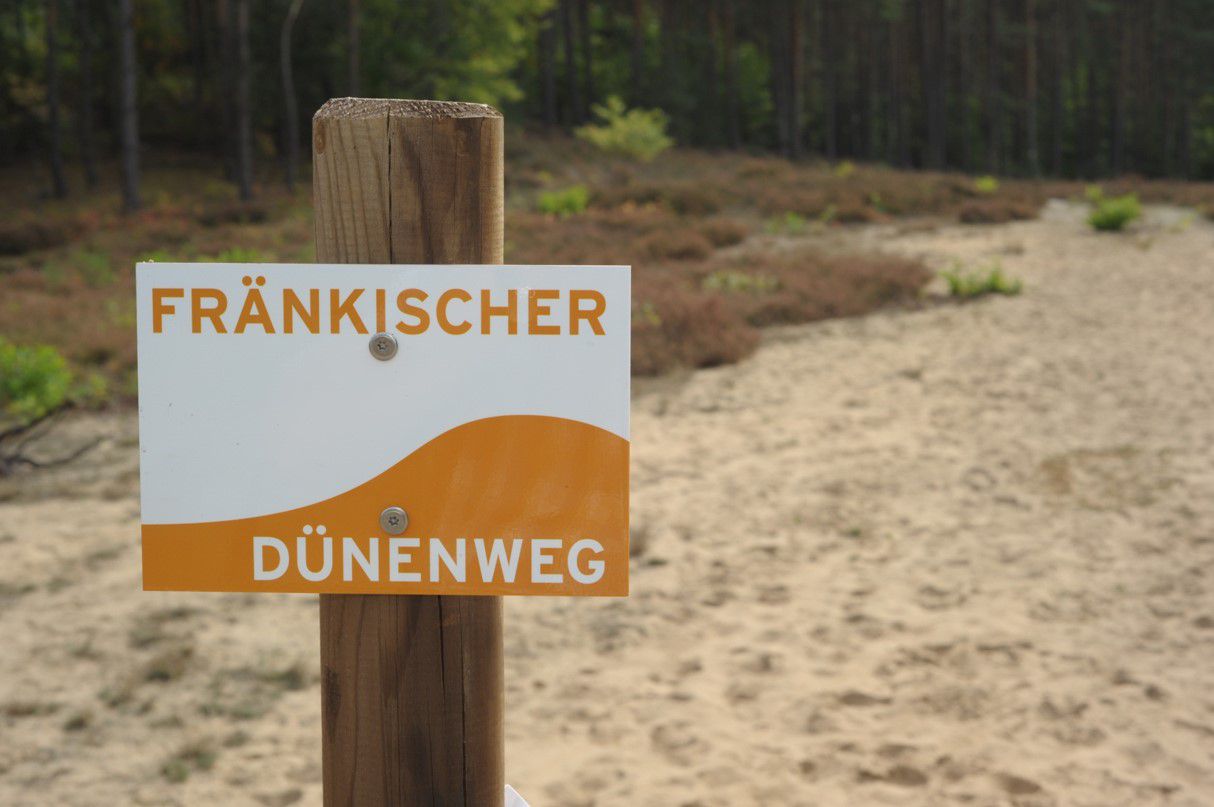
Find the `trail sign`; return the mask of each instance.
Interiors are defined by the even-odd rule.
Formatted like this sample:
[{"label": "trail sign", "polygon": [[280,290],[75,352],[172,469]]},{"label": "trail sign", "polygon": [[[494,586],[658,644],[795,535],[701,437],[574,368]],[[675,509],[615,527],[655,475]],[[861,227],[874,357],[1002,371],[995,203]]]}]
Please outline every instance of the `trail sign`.
[{"label": "trail sign", "polygon": [[628,267],[199,264],[143,264],[137,268],[137,293],[144,588],[154,590],[273,591],[341,593],[625,595],[628,587],[628,517],[630,277]]}]

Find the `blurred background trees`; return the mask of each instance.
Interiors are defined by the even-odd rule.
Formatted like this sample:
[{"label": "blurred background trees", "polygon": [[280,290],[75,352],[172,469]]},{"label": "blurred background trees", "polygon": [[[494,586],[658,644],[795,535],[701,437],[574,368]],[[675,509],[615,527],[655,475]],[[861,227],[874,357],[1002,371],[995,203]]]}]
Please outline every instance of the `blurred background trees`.
[{"label": "blurred background trees", "polygon": [[295,179],[301,138],[313,110],[329,97],[351,94],[485,101],[504,108],[512,122],[573,129],[594,119],[594,109],[613,104],[664,111],[674,141],[690,146],[881,162],[892,165],[1028,176],[1098,177],[1126,173],[1207,178],[1214,174],[1214,8],[1210,0],[255,0],[6,0],[0,7],[0,165],[37,158],[46,164],[47,192],[59,195],[96,182],[99,159],[110,154],[122,172],[124,206],[139,207],[139,159],[144,150],[177,150],[208,156],[246,199],[252,195],[254,166],[278,165],[287,183]]}]

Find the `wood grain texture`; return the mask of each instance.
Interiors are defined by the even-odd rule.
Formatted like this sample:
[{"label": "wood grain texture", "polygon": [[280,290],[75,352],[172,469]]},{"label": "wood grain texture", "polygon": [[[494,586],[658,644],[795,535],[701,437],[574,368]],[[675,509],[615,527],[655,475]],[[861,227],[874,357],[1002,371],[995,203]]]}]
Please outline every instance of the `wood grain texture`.
[{"label": "wood grain texture", "polygon": [[[327,807],[502,805],[504,788],[503,671],[502,610],[500,597],[324,595],[320,596],[324,802]],[[372,263],[501,263],[503,259],[503,121],[496,109],[476,104],[370,99],[334,99],[315,113],[313,124],[314,193],[317,261]]]}]

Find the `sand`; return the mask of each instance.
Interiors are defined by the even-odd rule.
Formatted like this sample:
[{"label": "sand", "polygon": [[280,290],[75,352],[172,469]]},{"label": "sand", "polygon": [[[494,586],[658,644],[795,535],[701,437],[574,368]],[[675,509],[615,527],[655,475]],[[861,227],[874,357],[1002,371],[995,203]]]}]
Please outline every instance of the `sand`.
[{"label": "sand", "polygon": [[[1156,209],[1130,234],[1088,233],[1080,210],[1056,203],[1037,221],[994,227],[884,225],[808,237],[834,247],[862,246],[924,257],[935,268],[996,258],[1026,286],[1022,295],[770,331],[760,352],[742,364],[639,384],[634,406],[634,537],[640,545],[629,600],[513,599],[507,603],[508,779],[536,807],[592,805],[1206,805],[1214,803],[1214,466],[1214,226],[1181,211]],[[104,433],[105,443],[69,467],[0,481],[0,804],[184,804],[313,805],[321,803],[315,597],[141,593],[138,566],[135,427],[130,413],[66,422],[50,441],[57,447]],[[782,248],[783,242],[759,238],[742,249]]]}]

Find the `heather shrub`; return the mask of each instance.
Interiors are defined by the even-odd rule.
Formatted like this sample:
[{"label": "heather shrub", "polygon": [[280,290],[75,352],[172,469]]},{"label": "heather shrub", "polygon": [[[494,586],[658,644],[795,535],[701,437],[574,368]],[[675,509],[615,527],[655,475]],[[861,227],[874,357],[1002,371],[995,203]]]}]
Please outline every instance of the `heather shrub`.
[{"label": "heather shrub", "polygon": [[735,245],[743,241],[749,234],[749,227],[738,221],[726,218],[714,218],[703,223],[699,228],[699,232],[715,247],[726,247]]},{"label": "heather shrub", "polygon": [[1033,219],[1036,215],[1036,210],[1031,206],[1022,202],[998,198],[969,201],[962,205],[958,212],[958,218],[962,223],[971,224],[995,224],[1013,221]]},{"label": "heather shrub", "polygon": [[660,259],[689,260],[702,260],[712,253],[713,247],[706,237],[696,230],[683,228],[657,230],[637,242],[641,253],[649,257]]},{"label": "heather shrub", "polygon": [[634,284],[632,335],[632,370],[637,376],[655,375],[673,369],[707,367],[736,362],[753,352],[759,341],[758,333],[729,308],[721,296],[702,293],[674,279],[656,281],[640,276]]},{"label": "heather shrub", "polygon": [[245,224],[265,222],[269,217],[269,207],[263,202],[254,200],[250,201],[229,200],[206,205],[196,213],[196,220],[204,226],[210,227],[236,223]]},{"label": "heather shrub", "polygon": [[63,244],[75,236],[78,228],[73,222],[50,220],[16,220],[0,223],[0,255],[19,255],[36,250],[45,249]]},{"label": "heather shrub", "polygon": [[729,305],[750,323],[757,326],[798,323],[833,317],[863,314],[887,305],[915,300],[932,276],[918,261],[886,256],[831,256],[805,250],[790,254],[754,256],[745,262],[732,263],[713,269],[713,273],[735,273],[763,279],[751,293],[725,295]]}]

